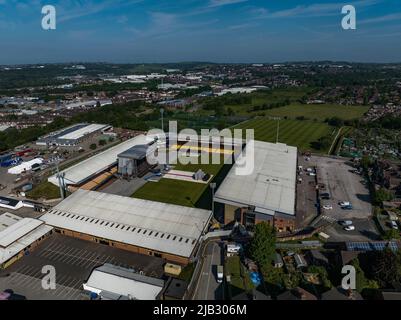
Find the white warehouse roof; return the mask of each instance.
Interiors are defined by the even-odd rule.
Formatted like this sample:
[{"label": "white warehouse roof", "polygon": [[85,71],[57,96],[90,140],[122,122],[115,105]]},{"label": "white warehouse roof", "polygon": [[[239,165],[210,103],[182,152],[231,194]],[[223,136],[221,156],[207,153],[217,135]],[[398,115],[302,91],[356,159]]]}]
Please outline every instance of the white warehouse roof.
[{"label": "white warehouse roof", "polygon": [[[238,165],[245,159],[246,154],[242,153],[217,191],[215,197],[215,201],[228,204],[239,207],[254,206],[256,212],[272,215],[276,212],[284,213],[290,215],[295,215],[296,182],[297,148],[288,146],[280,143],[276,144],[258,141],[254,141],[254,169],[252,173],[248,175],[236,175],[236,169],[242,167]],[[249,142],[244,151],[245,152],[250,151],[251,145]]]},{"label": "white warehouse roof", "polygon": [[[140,135],[132,139],[128,140],[109,149],[83,161],[61,172],[65,174],[65,180],[66,184],[73,185],[77,185],[82,183],[90,177],[103,171],[107,169],[114,164],[117,164],[117,155],[137,145],[146,144],[146,138],[144,135]],[[57,186],[59,185],[56,175],[51,176],[47,180]]]},{"label": "white warehouse roof", "polygon": [[119,267],[110,264],[106,264],[95,269],[90,276],[87,282],[83,284],[84,289],[102,296],[102,293],[107,296],[111,294],[113,296],[118,300],[120,297],[138,300],[155,300],[164,287],[164,280],[149,277],[135,273],[131,270]]},{"label": "white warehouse roof", "polygon": [[37,240],[53,229],[52,227],[45,225],[43,221],[29,218],[22,218],[10,213],[6,213],[1,215],[0,216],[0,264],[5,262],[16,255]]},{"label": "white warehouse roof", "polygon": [[73,140],[81,139],[82,138],[88,135],[98,131],[106,129],[111,127],[109,125],[97,124],[90,124],[85,127],[81,128],[77,130],[58,137],[58,139]]},{"label": "white warehouse roof", "polygon": [[211,212],[206,210],[168,204],[83,190],[78,190],[54,208],[40,218],[49,225],[94,236],[161,252],[168,253],[184,257],[190,257],[202,233],[206,228],[211,217]]},{"label": "white warehouse roof", "polygon": [[43,159],[39,158],[35,158],[35,159],[25,162],[24,162],[17,166],[8,169],[8,173],[10,174],[14,174],[14,175],[23,173],[23,172],[31,170],[34,165],[40,165],[43,163]]}]

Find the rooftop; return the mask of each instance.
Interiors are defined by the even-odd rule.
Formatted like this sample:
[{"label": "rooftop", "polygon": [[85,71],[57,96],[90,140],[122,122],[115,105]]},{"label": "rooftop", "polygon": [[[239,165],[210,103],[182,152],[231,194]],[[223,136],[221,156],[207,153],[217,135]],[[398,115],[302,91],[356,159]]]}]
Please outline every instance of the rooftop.
[{"label": "rooftop", "polygon": [[49,225],[91,235],[110,240],[185,257],[190,257],[198,241],[206,227],[211,217],[211,212],[206,210],[168,204],[89,191],[78,190],[54,208],[40,218]]},{"label": "rooftop", "polygon": [[[217,191],[215,197],[215,201],[233,205],[238,207],[255,206],[255,211],[266,214],[273,215],[275,211],[295,216],[296,173],[297,155],[297,148],[288,146],[284,144],[276,144],[258,141],[250,141],[238,159]],[[249,175],[237,175],[236,170],[244,167],[240,163],[250,163],[246,160],[252,153],[252,145],[254,145],[254,169]]]},{"label": "rooftop", "polygon": [[16,255],[34,242],[50,231],[52,227],[46,225],[40,220],[19,217],[10,213],[7,213],[0,215],[0,264],[5,262]]},{"label": "rooftop", "polygon": [[131,297],[132,299],[143,300],[155,300],[158,295],[164,286],[164,282],[163,280],[146,276],[133,272],[132,270],[108,264],[104,264],[104,265],[94,269],[87,282],[83,286],[88,290],[95,290],[100,293],[104,292],[111,293],[116,297]]},{"label": "rooftop", "polygon": [[[147,143],[145,135],[140,135],[132,139],[128,140],[94,156],[83,161],[67,169],[62,171],[62,173],[65,173],[65,180],[66,184],[73,185],[78,185],[83,183],[90,177],[99,173],[109,168],[115,164],[117,164],[117,159],[119,154],[137,145],[145,144]],[[47,180],[57,186],[59,185],[56,175],[53,175]]]}]

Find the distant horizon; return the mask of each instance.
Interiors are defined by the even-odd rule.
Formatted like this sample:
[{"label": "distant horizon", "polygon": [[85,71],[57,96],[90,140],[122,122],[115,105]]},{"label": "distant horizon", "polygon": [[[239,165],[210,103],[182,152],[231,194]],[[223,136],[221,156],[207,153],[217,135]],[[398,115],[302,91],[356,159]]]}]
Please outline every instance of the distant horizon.
[{"label": "distant horizon", "polygon": [[49,65],[68,65],[91,64],[99,64],[122,65],[160,65],[183,64],[204,64],[227,65],[240,65],[261,64],[265,65],[282,64],[296,64],[309,63],[313,64],[320,63],[334,63],[357,64],[384,64],[382,65],[388,64],[401,65],[401,61],[387,61],[389,62],[381,61],[358,61],[336,60],[327,60],[323,59],[321,60],[304,60],[284,61],[262,62],[257,61],[253,62],[229,62],[207,61],[193,61],[189,60],[185,61],[176,61],[154,62],[123,62],[101,61],[76,61],[54,62],[36,62],[30,63],[0,64],[1,67],[13,67],[26,66]]},{"label": "distant horizon", "polygon": [[[284,1],[248,0],[90,0],[83,1],[69,0],[54,0],[50,2],[43,0],[0,0],[0,40],[2,47],[0,58],[0,65],[49,64],[76,61],[84,61],[137,64],[164,63],[179,61],[213,61],[217,63],[258,63],[256,61],[313,61],[347,61],[357,63],[396,63],[400,62],[401,42],[401,2],[397,0],[291,0]],[[55,29],[47,30],[42,27],[43,7],[50,4],[56,9]],[[346,4],[354,6],[356,13],[356,29],[344,29],[342,23],[345,16],[341,11]]]}]

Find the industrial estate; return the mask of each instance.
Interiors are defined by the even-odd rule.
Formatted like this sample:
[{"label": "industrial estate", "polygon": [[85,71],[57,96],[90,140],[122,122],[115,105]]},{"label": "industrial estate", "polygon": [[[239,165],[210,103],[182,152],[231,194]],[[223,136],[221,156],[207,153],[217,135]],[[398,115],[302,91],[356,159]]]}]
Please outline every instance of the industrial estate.
[{"label": "industrial estate", "polygon": [[[47,85],[31,82],[28,97],[25,86],[13,81],[26,72],[28,79],[33,66],[0,69],[0,78],[9,79],[8,87],[1,87],[0,96],[0,299],[89,300],[382,300],[401,298],[400,282],[401,146],[395,137],[400,133],[399,113],[401,92],[400,66],[328,63],[262,64],[213,64],[131,65],[83,64],[73,68],[69,65],[43,65],[39,73]],[[355,288],[342,286],[343,266],[355,267],[358,281]],[[43,288],[44,266],[57,270],[54,288]],[[386,79],[386,87],[372,87],[377,74]],[[332,84],[318,85],[319,80],[331,78]],[[171,130],[171,122],[178,124],[179,133]],[[241,138],[235,135],[235,129],[241,129]],[[246,129],[252,130],[253,137],[246,136]]]}]

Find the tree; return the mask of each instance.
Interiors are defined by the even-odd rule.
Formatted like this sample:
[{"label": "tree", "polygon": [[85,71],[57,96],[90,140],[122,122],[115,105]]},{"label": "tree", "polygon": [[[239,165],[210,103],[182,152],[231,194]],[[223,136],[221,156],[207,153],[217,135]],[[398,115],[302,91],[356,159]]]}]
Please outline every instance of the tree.
[{"label": "tree", "polygon": [[394,253],[391,249],[387,248],[382,251],[376,251],[372,252],[371,265],[371,273],[374,279],[379,283],[381,287],[387,287],[401,280],[401,256],[400,252]]},{"label": "tree", "polygon": [[392,239],[398,240],[400,239],[400,235],[398,230],[392,229],[391,229],[387,231],[383,237],[386,240],[394,240]]},{"label": "tree", "polygon": [[374,280],[369,280],[371,279],[366,278],[365,274],[360,265],[358,258],[353,259],[350,264],[355,267],[356,275],[356,290],[360,293],[365,289],[378,289],[379,287],[378,283]]},{"label": "tree", "polygon": [[373,199],[374,201],[374,203],[379,204],[383,202],[384,201],[390,201],[393,199],[393,195],[385,189],[383,188],[378,189],[380,190],[375,191]]},{"label": "tree", "polygon": [[90,149],[92,150],[96,150],[97,149],[97,145],[94,143],[90,145]]},{"label": "tree", "polygon": [[260,267],[264,267],[271,263],[272,259],[272,256],[275,252],[276,234],[274,228],[268,224],[264,222],[256,224],[254,231],[254,236],[251,242],[249,252],[252,259],[258,263]]},{"label": "tree", "polygon": [[103,139],[102,139],[100,140],[99,141],[99,146],[103,146],[107,144],[107,141]]}]

